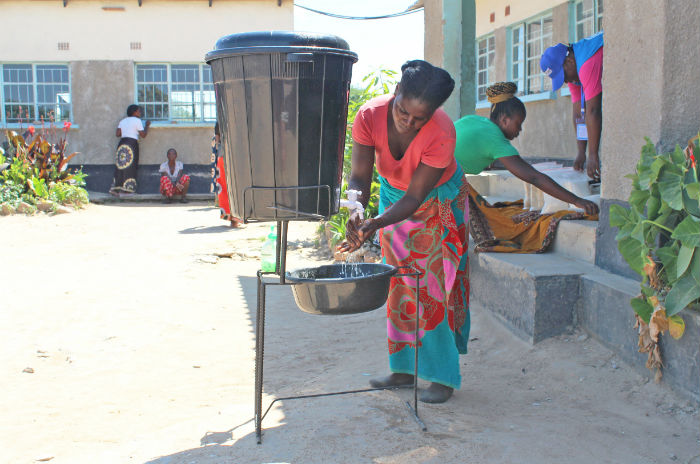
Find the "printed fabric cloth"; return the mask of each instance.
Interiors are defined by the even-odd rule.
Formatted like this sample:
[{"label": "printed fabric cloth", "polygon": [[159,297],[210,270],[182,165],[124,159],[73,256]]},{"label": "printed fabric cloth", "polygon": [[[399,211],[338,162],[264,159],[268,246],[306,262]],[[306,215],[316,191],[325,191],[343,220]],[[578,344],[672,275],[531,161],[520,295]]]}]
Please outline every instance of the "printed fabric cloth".
[{"label": "printed fabric cloth", "polygon": [[115,171],[112,186],[110,190],[116,192],[135,193],[137,188],[137,173],[139,158],[139,147],[137,139],[126,137],[121,138],[117,147],[115,163]]},{"label": "printed fabric cloth", "polygon": [[[470,327],[469,313],[468,246],[467,224],[468,220],[467,186],[462,170],[458,168],[453,176],[445,183],[435,188],[420,207],[409,219],[381,229],[380,240],[384,262],[396,266],[407,266],[420,273],[419,298],[418,377],[454,388],[461,386],[459,355],[466,353]],[[396,277],[391,280],[387,308],[387,328],[390,368],[392,372],[414,374],[416,302],[415,291],[415,277]],[[380,177],[380,214],[401,198],[405,192],[390,185],[386,178]],[[403,269],[398,274],[411,272]]]},{"label": "printed fabric cloth", "polygon": [[184,190],[185,186],[190,179],[188,175],[185,174],[180,177],[179,182],[173,183],[171,179],[167,176],[161,176],[160,183],[160,193],[168,198],[172,198],[176,194],[181,194]]},{"label": "printed fabric cloth", "polygon": [[236,219],[231,214],[226,182],[224,163],[223,156],[218,155],[219,147],[214,136],[212,140],[212,153],[211,157],[212,179],[211,191],[216,194],[218,203],[220,210],[220,218],[229,221]]},{"label": "printed fabric cloth", "polygon": [[558,211],[552,214],[543,214],[523,208],[523,201],[501,202],[492,205],[481,196],[473,187],[469,184],[469,209],[470,213],[469,228],[470,233],[475,243],[475,251],[514,253],[541,253],[546,251],[553,242],[559,222],[563,220],[573,220],[577,219],[598,220],[598,215],[587,216],[583,212],[569,211]]}]

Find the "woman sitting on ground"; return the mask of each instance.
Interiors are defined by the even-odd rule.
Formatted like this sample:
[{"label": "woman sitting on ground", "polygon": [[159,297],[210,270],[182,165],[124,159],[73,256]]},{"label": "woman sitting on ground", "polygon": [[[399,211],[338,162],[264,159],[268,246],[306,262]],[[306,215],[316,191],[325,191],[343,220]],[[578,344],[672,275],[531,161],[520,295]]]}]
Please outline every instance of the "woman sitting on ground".
[{"label": "woman sitting on ground", "polygon": [[159,172],[161,174],[160,185],[160,192],[165,198],[165,202],[172,203],[174,195],[180,195],[180,202],[187,203],[186,196],[190,182],[190,177],[184,173],[184,168],[183,163],[177,160],[177,152],[174,148],[170,148],[167,153],[167,160],[160,165]]}]

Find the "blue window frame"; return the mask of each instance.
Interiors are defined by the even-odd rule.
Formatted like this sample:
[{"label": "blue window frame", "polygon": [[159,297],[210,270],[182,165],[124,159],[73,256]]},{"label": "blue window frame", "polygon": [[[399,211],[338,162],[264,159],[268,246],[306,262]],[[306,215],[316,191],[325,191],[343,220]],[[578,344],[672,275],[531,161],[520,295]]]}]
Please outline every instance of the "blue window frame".
[{"label": "blue window frame", "polygon": [[216,109],[214,88],[212,80],[211,69],[207,64],[137,64],[135,72],[136,80],[137,103],[144,108],[142,118],[154,121],[166,122],[193,123],[214,122],[216,118]]},{"label": "blue window frame", "polygon": [[1,109],[0,121],[5,124],[44,122],[48,124],[52,122],[71,121],[72,117],[70,74],[68,65],[61,64],[6,63],[0,65],[0,111]]}]

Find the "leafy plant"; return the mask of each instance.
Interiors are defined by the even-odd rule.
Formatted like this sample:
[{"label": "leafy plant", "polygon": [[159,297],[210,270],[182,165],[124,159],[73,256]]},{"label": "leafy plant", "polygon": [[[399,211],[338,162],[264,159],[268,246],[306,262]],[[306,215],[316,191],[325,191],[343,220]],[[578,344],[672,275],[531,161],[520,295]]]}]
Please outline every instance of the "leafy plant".
[{"label": "leafy plant", "polygon": [[657,368],[656,379],[661,379],[662,360],[657,338],[668,329],[672,337],[679,338],[683,335],[685,324],[679,312],[690,305],[700,303],[700,190],[695,153],[700,153],[696,136],[683,151],[678,145],[672,153],[658,154],[652,142],[647,138],[634,174],[626,176],[632,180],[632,189],[629,199],[629,209],[613,204],[610,209],[610,225],[619,229],[616,239],[620,253],[634,271],[643,277],[640,295],[630,301],[636,315],[640,352],[648,352],[647,367],[651,369]]},{"label": "leafy plant", "polygon": [[[348,109],[348,123],[345,138],[343,170],[343,176],[344,180],[341,189],[341,197],[347,188],[347,181],[351,172],[352,138],[352,128],[357,113],[363,104],[375,97],[392,92],[397,83],[396,78],[397,72],[390,70],[380,69],[363,77],[362,82],[366,84],[364,88],[351,88]],[[331,235],[330,240],[332,246],[344,239],[346,225],[349,213],[346,208],[341,208],[340,212],[329,219],[327,225]],[[379,185],[378,174],[375,168],[373,173],[369,203],[365,209],[365,217],[375,217],[378,213],[378,197]]]},{"label": "leafy plant", "polygon": [[[84,188],[86,175],[80,170],[69,170],[68,163],[78,153],[66,154],[67,142],[65,137],[58,138],[57,143],[51,143],[45,134],[53,140],[56,134],[54,129],[36,131],[31,125],[24,136],[12,131],[6,131],[6,150],[0,156],[0,163],[4,168],[0,173],[0,203],[7,202],[16,207],[21,200],[34,205],[38,199],[50,200],[58,203],[79,206],[88,202],[87,192]],[[65,123],[63,130],[67,135],[70,123]]]}]

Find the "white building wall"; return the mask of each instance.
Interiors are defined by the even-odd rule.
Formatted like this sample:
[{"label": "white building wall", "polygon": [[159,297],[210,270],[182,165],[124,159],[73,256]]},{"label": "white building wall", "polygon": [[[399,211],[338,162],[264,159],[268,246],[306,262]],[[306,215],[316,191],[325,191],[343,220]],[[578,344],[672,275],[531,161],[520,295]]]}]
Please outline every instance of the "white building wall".
[{"label": "white building wall", "polygon": [[[280,7],[277,0],[213,0],[211,8],[207,0],[184,1],[144,0],[140,8],[137,0],[108,1],[68,0],[66,8],[61,0],[41,1],[0,1],[0,15],[3,19],[0,29],[0,61],[61,62],[88,60],[128,60],[138,62],[160,61],[177,62],[203,62],[205,53],[213,49],[217,39],[227,34],[260,30],[293,30],[293,4],[291,0],[283,0]],[[58,42],[68,42],[69,50],[58,50]],[[131,50],[131,42],[140,42],[141,50]],[[115,11],[109,8],[124,8]]]},{"label": "white building wall", "polygon": [[[476,38],[487,34],[501,27],[507,26],[530,18],[565,2],[561,0],[476,0],[475,4],[476,8]],[[489,21],[492,13],[494,14],[494,22]],[[509,15],[506,16],[505,11],[509,5]]]},{"label": "white building wall", "polygon": [[[106,192],[111,182],[116,144],[115,130],[128,105],[137,101],[134,67],[140,63],[203,63],[205,54],[214,49],[217,40],[227,34],[261,30],[294,30],[292,0],[262,0],[213,0],[211,8],[208,0],[143,0],[140,8],[137,0],[68,0],[65,8],[62,0],[0,0],[0,63],[51,63],[66,64],[70,70],[71,116],[72,127],[68,136],[69,150],[80,153],[72,162],[73,166],[83,165],[88,175],[88,189]],[[147,137],[140,142],[139,193],[157,192],[157,167],[164,159],[168,148],[175,147],[193,179],[191,191],[197,192],[208,191],[210,179],[209,166],[214,122],[184,123],[163,121],[154,123]],[[68,50],[59,49],[59,43],[68,43]],[[140,43],[140,49],[132,49],[131,42]],[[9,128],[18,129],[21,125],[9,123]],[[0,142],[6,127],[0,126]]]}]

